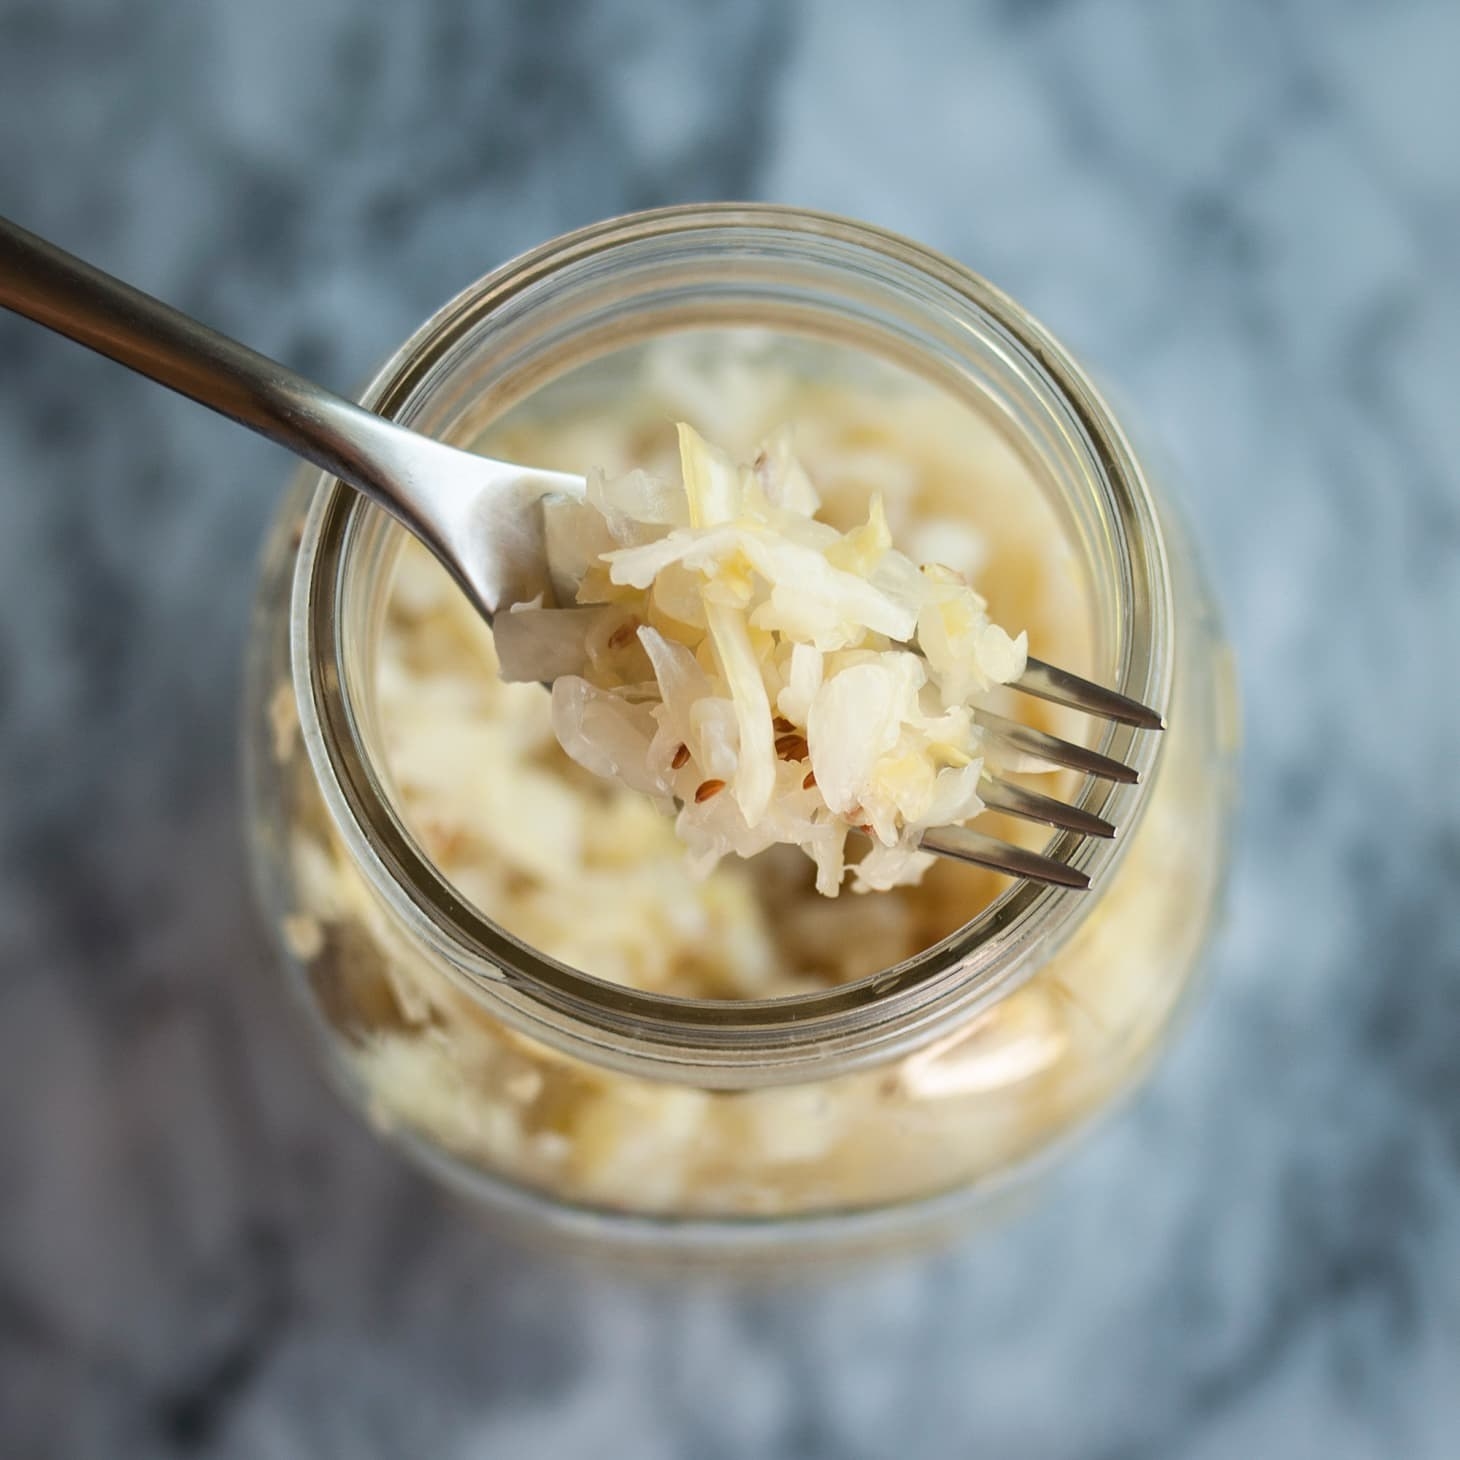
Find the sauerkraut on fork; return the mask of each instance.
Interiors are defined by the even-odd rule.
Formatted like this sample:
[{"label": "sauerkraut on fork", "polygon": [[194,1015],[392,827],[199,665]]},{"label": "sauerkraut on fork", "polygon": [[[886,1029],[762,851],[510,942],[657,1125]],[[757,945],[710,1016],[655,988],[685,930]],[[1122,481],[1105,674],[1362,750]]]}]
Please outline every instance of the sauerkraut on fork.
[{"label": "sauerkraut on fork", "polygon": [[[683,423],[678,428],[682,482],[670,483],[640,471],[590,474],[584,501],[552,504],[547,525],[555,563],[571,565],[576,607],[517,606],[498,627],[504,678],[551,680],[553,730],[567,754],[584,767],[664,802],[696,874],[705,875],[726,855],[749,857],[780,843],[798,847],[815,863],[817,891],[835,897],[851,871],[854,892],[918,882],[933,858],[918,847],[923,832],[977,817],[985,752],[974,704],[1025,671],[1028,641],[991,621],[986,603],[964,576],[938,563],[918,563],[893,546],[882,501],[874,495],[865,522],[845,533],[818,518],[819,496],[781,431],[747,464],[739,464]],[[854,863],[847,857],[853,832],[872,844]]]}]

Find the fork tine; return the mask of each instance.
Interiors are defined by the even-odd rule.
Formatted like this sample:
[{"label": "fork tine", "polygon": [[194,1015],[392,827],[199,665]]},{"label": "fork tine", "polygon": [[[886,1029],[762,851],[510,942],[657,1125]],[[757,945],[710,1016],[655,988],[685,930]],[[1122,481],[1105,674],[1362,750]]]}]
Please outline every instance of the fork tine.
[{"label": "fork tine", "polygon": [[1038,730],[1033,727],[978,709],[974,717],[993,739],[1045,761],[1078,770],[1097,777],[1126,784],[1138,783],[1139,773],[1119,761]]},{"label": "fork tine", "polygon": [[1105,819],[1056,799],[989,775],[984,775],[979,793],[987,807],[1015,816],[1088,835],[1107,839],[1115,836],[1117,828]]},{"label": "fork tine", "polygon": [[1063,863],[961,826],[949,826],[924,834],[920,843],[922,849],[938,855],[964,861],[1020,878],[1087,891],[1090,883],[1086,874]]},{"label": "fork tine", "polygon": [[1159,714],[1137,701],[1037,659],[1030,657],[1023,676],[1013,682],[1012,687],[1036,697],[1084,711],[1093,715],[1148,729],[1163,730],[1165,723]]}]

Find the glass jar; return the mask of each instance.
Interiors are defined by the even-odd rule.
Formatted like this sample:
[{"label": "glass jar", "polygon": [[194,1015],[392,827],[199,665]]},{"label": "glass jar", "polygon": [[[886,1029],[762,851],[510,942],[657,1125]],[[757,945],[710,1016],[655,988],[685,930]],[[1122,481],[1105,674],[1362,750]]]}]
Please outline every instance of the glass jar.
[{"label": "glass jar", "polygon": [[1163,711],[1164,734],[1092,725],[1092,744],[1140,769],[1139,785],[1072,784],[1079,803],[1122,828],[1114,842],[1054,834],[1045,849],[1090,874],[1091,892],[1012,883],[931,946],[854,981],[766,999],[692,999],[597,979],[546,955],[480,912],[443,874],[399,810],[384,745],[374,677],[402,530],[360,496],[312,470],[295,481],[266,550],[251,646],[247,702],[247,780],[257,887],[284,963],[346,1089],[375,1122],[439,1172],[539,1229],[717,1253],[801,1245],[827,1251],[944,1225],[1014,1189],[1069,1137],[1133,1086],[1170,1034],[1208,939],[1227,857],[1237,725],[1230,663],[1187,535],[1095,389],[1058,343],[1014,303],[967,270],[895,236],[843,220],[786,209],[729,205],[665,210],[608,222],[554,241],[482,279],[426,322],[386,365],[363,396],[370,408],[441,439],[472,446],[497,422],[586,394],[600,400],[631,387],[633,352],[682,331],[759,328],[796,360],[876,361],[963,403],[1014,452],[1060,520],[1084,583],[1090,674]]}]

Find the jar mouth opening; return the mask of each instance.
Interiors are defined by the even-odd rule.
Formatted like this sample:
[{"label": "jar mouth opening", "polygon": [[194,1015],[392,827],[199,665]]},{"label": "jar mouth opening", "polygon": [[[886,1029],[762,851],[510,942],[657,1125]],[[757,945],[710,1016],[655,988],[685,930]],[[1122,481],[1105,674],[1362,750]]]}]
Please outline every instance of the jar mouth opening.
[{"label": "jar mouth opening", "polygon": [[[721,204],[665,209],[604,222],[553,240],[472,284],[422,325],[382,368],[361,397],[367,407],[409,425],[419,424],[424,401],[450,399],[454,371],[488,339],[501,357],[488,393],[453,408],[493,418],[584,358],[674,329],[731,323],[807,329],[903,363],[953,389],[973,381],[972,339],[1032,388],[1046,448],[1072,452],[1089,495],[1087,533],[1112,570],[1113,655],[1096,676],[1165,713],[1171,691],[1170,589],[1159,521],[1140,467],[1102,398],[1060,345],[1013,301],[965,268],[895,234],[829,215],[773,206]],[[1145,804],[1161,752],[1161,738],[1110,725],[1096,746],[1136,767],[1142,781],[1133,787],[1086,783],[1079,803],[1123,828],[1113,843],[1060,834],[1047,850],[1091,875],[1091,892],[1014,883],[957,931],[891,968],[826,990],[762,1000],[708,1000],[639,991],[577,970],[534,949],[464,901],[404,827],[369,747],[356,687],[370,676],[374,636],[361,632],[360,584],[396,527],[352,489],[321,475],[305,527],[292,586],[291,653],[304,745],[343,842],[376,893],[461,985],[507,1022],[546,1043],[631,1072],[721,1083],[795,1078],[813,1052],[820,1072],[893,1058],[1016,987],[1080,924],[1120,860]],[[783,276],[794,281],[747,319],[751,291]],[[384,595],[365,608],[379,625]]]}]

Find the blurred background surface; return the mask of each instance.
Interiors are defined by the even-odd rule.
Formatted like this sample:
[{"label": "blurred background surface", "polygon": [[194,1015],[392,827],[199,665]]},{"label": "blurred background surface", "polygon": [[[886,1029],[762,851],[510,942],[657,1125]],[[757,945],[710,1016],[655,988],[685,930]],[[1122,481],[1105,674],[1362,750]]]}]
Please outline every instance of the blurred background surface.
[{"label": "blurred background surface", "polygon": [[0,316],[0,1453],[8,1457],[810,1457],[1453,1457],[1460,1426],[1460,702],[1460,478],[1455,447],[1460,350],[1460,10],[1446,0],[1052,0],[877,4],[869,0],[535,0],[534,4],[0,0],[0,211],[333,385],[352,388],[430,309],[514,252],[593,218],[668,201],[752,196],[842,211],[918,236],[992,277],[1094,363],[1177,459],[1241,662],[1249,723],[1245,805],[1229,920],[1200,1014],[1143,1094],[1060,1171],[1037,1209],[956,1251],[794,1292],[652,1286],[523,1260],[371,1138],[324,1088],[252,923],[244,887],[234,756],[240,656],[256,550],[290,462],[247,434],[27,324]]}]

